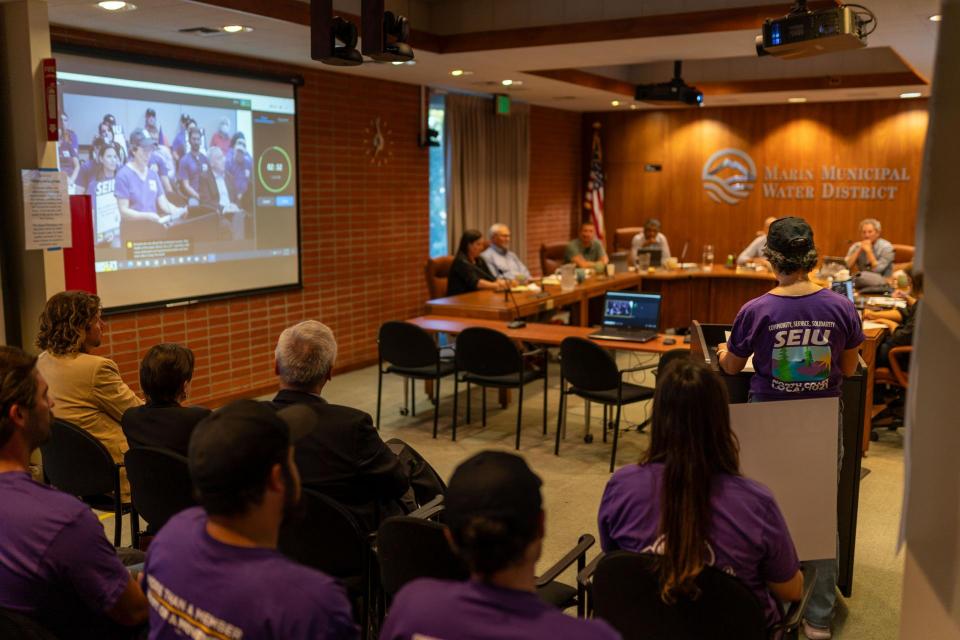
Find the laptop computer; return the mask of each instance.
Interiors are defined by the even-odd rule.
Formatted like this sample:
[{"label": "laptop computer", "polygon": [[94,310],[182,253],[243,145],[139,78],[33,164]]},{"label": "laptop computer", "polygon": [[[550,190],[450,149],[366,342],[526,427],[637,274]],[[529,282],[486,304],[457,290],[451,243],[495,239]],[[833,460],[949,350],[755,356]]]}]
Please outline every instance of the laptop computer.
[{"label": "laptop computer", "polygon": [[643,247],[638,250],[637,254],[649,254],[650,257],[649,266],[658,267],[662,265],[662,248],[658,247]]},{"label": "laptop computer", "polygon": [[660,317],[661,294],[626,292],[618,292],[605,293],[602,328],[587,337],[594,339],[620,340],[638,342],[647,342],[657,337]]},{"label": "laptop computer", "polygon": [[855,303],[854,288],[852,278],[844,281],[834,281],[831,285],[831,289],[835,292],[847,298],[852,302]]}]

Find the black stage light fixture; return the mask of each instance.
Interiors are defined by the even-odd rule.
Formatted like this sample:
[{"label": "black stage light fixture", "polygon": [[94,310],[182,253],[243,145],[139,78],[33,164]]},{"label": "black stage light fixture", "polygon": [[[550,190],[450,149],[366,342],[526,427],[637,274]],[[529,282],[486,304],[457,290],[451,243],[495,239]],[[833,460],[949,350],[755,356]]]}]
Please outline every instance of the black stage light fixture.
[{"label": "black stage light fixture", "polygon": [[407,42],[410,34],[409,22],[406,17],[384,10],[384,0],[362,0],[361,6],[362,44],[364,55],[381,62],[404,62],[414,59],[414,51]]},{"label": "black stage light fixture", "polygon": [[[362,55],[356,48],[358,40],[358,31],[355,25],[349,21],[339,16],[333,16],[333,7],[332,0],[311,0],[311,58],[326,64],[338,66],[356,66],[363,63]],[[337,47],[337,41],[343,44]]]}]

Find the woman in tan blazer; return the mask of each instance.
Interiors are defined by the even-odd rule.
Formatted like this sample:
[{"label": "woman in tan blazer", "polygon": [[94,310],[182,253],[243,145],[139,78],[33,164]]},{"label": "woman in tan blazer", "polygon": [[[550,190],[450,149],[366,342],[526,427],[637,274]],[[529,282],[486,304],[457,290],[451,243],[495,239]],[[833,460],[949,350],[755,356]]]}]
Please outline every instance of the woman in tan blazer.
[{"label": "woman in tan blazer", "polygon": [[[43,350],[36,365],[47,382],[55,402],[55,416],[84,429],[104,444],[115,462],[122,462],[128,445],[119,423],[125,410],[144,404],[121,379],[117,365],[112,360],[91,354],[90,349],[100,346],[104,327],[99,297],[83,291],[67,291],[55,295],[48,300],[41,316],[37,346]],[[121,496],[124,502],[129,502],[130,494],[125,470],[121,469]]]}]

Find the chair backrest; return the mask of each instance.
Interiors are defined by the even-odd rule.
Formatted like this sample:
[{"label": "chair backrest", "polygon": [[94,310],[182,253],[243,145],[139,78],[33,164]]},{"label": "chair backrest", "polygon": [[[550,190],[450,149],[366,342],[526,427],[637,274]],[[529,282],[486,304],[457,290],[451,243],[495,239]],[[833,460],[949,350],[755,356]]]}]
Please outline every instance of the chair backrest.
[{"label": "chair backrest", "polygon": [[60,490],[75,496],[92,496],[114,492],[115,464],[109,452],[101,442],[81,428],[61,419],[54,419],[51,424],[51,437],[41,448],[44,473],[52,485]]},{"label": "chair backrest", "polygon": [[334,500],[311,489],[303,489],[299,508],[285,520],[281,527],[278,544],[279,550],[298,563],[318,569],[329,575],[343,579],[365,575],[370,548],[362,529],[353,515],[344,507]]},{"label": "chair backrest", "polygon": [[701,595],[695,600],[679,599],[672,605],[666,605],[660,597],[659,571],[660,557],[616,550],[600,560],[593,575],[592,599],[595,617],[605,620],[621,633],[624,640],[698,640],[704,638],[715,640],[764,640],[767,636],[765,617],[760,603],[749,589],[736,578],[713,567],[706,567],[696,579]]},{"label": "chair backrest", "polygon": [[177,453],[156,447],[135,447],[126,452],[124,460],[131,491],[132,502],[137,511],[151,526],[153,530],[158,530],[174,515],[187,508],[196,505],[189,471],[187,458]]},{"label": "chair backrest", "polygon": [[522,363],[520,353],[512,341],[504,334],[491,329],[479,327],[472,327],[466,329],[457,336],[456,343],[455,360],[457,369],[462,372],[469,372],[477,375],[490,376],[507,375],[521,371]]},{"label": "chair backrest", "polygon": [[913,347],[911,346],[898,346],[889,350],[888,357],[891,371],[898,384],[904,388],[908,388],[908,380],[909,362]]},{"label": "chair backrest", "polygon": [[893,248],[895,252],[894,259],[895,263],[908,263],[913,261],[915,250],[915,245],[893,244]]},{"label": "chair backrest", "polygon": [[614,251],[621,250],[629,250],[632,244],[632,240],[635,235],[643,231],[643,227],[623,227],[615,230],[614,235]]},{"label": "chair backrest", "polygon": [[617,366],[611,354],[587,338],[569,337],[562,341],[560,346],[561,358],[561,370],[563,377],[575,387],[591,391],[602,391],[616,389],[619,384],[619,375]]},{"label": "chair backrest", "polygon": [[38,622],[22,614],[4,609],[0,609],[0,638],[6,638],[20,640],[57,640],[56,636]]},{"label": "chair backrest", "polygon": [[448,279],[449,275],[455,256],[444,256],[442,257],[428,259],[425,269],[425,275],[430,298],[433,299],[445,297],[447,293]]},{"label": "chair backrest", "polygon": [[412,580],[425,577],[454,580],[466,580],[469,576],[469,571],[464,563],[452,549],[446,539],[443,526],[435,522],[408,516],[387,518],[380,526],[377,536],[378,555],[383,588],[390,597],[394,596],[400,588]]},{"label": "chair backrest", "polygon": [[418,326],[410,323],[398,321],[390,321],[383,324],[380,328],[378,336],[378,347],[381,360],[401,367],[417,367],[435,365],[440,357],[436,344],[427,332]]},{"label": "chair backrest", "polygon": [[543,276],[548,276],[554,274],[557,269],[565,263],[565,256],[566,248],[568,243],[564,242],[559,243],[541,244],[540,251],[540,258],[542,273]]}]

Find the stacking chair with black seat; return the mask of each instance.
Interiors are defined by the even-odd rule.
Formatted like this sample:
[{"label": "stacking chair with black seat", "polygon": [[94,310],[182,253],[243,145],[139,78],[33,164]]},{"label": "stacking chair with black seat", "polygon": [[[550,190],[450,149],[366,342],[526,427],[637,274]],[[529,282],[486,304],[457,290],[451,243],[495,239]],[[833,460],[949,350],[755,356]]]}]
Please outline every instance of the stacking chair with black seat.
[{"label": "stacking chair with black seat", "polygon": [[[543,433],[547,434],[548,388],[548,363],[544,349],[538,349],[528,352],[521,352],[507,336],[495,330],[471,326],[458,335],[455,359],[456,365],[452,435],[452,439],[456,440],[459,382],[467,382],[467,419],[469,423],[469,392],[471,384],[479,385],[484,391],[483,424],[486,424],[485,391],[487,387],[502,389],[516,388],[518,392],[516,434],[515,448],[519,451],[522,422],[523,396],[524,386],[533,381],[543,378]],[[527,367],[529,360],[543,355],[542,368]]]},{"label": "stacking chair with black seat", "polygon": [[177,453],[165,449],[153,447],[135,447],[126,452],[124,460],[131,489],[131,496],[134,510],[131,516],[134,523],[138,523],[139,516],[143,516],[149,526],[149,530],[155,533],[174,515],[187,508],[196,505],[189,471],[187,458]]},{"label": "stacking chair with black seat", "polygon": [[[455,366],[452,357],[444,357],[444,350],[452,356],[453,349],[449,347],[438,347],[428,333],[421,328],[411,323],[390,320],[380,327],[378,338],[378,387],[376,421],[376,428],[380,427],[382,380],[384,374],[395,374],[414,380],[431,380],[434,384],[433,390],[434,406],[433,438],[437,438],[440,398],[440,379],[455,372]],[[415,394],[415,385],[410,386]],[[388,363],[386,370],[383,363]]]},{"label": "stacking chair with black seat", "polygon": [[694,599],[678,599],[674,604],[665,604],[661,596],[659,572],[660,555],[615,551],[597,558],[579,575],[578,582],[589,592],[589,603],[595,617],[606,621],[627,640],[760,640],[771,638],[795,638],[814,587],[816,571],[805,574],[803,597],[800,602],[793,603],[781,622],[771,627],[767,627],[762,605],[748,587],[736,578],[714,567],[706,566],[695,579],[701,595]]},{"label": "stacking chair with black seat", "polygon": [[[130,505],[121,503],[120,469],[123,465],[115,462],[106,448],[101,442],[81,428],[61,419],[54,419],[51,423],[51,437],[41,448],[43,470],[48,482],[58,489],[79,498],[94,509],[107,511],[112,510],[115,518],[113,546],[120,547],[122,515],[130,510]],[[137,536],[136,527],[131,517],[131,536],[135,546]]]},{"label": "stacking chair with black seat", "polygon": [[[581,397],[590,402],[596,402],[616,408],[613,429],[613,439],[610,463],[610,472],[614,471],[619,435],[619,425],[622,406],[650,399],[654,396],[654,389],[623,381],[625,374],[653,368],[656,365],[646,365],[620,370],[610,353],[589,339],[574,337],[563,339],[560,356],[561,372],[560,397],[555,448],[555,455],[559,455],[559,451],[566,395],[573,394]],[[606,437],[607,424],[604,418],[604,441]],[[566,387],[568,381],[571,387]]]},{"label": "stacking chair with black seat", "polygon": [[298,563],[312,567],[338,579],[343,583],[354,606],[355,616],[360,625],[362,637],[369,637],[369,621],[377,619],[376,611],[372,611],[377,600],[379,571],[375,569],[375,559],[369,539],[356,519],[347,509],[332,499],[316,491],[303,488],[299,512],[285,520],[279,533],[278,548],[281,552]]},{"label": "stacking chair with black seat", "polygon": [[[418,578],[433,578],[451,580],[465,580],[470,577],[468,568],[450,546],[444,534],[444,526],[426,519],[409,516],[387,518],[381,525],[377,535],[378,554],[384,592],[390,600],[407,583]],[[586,552],[596,543],[593,536],[587,534],[580,536],[577,545],[536,580],[537,595],[544,601],[562,610],[576,605],[579,618],[584,616],[586,599],[582,584],[574,587],[558,582],[557,578],[576,561],[579,573],[585,568]]]}]

